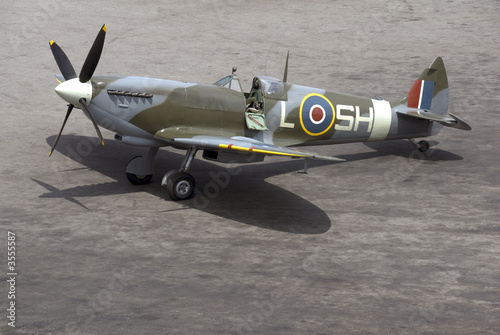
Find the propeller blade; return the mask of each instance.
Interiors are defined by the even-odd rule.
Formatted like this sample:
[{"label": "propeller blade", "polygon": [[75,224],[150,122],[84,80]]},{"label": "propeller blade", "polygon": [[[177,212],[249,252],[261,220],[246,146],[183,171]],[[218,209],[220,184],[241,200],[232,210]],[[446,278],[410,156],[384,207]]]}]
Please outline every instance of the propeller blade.
[{"label": "propeller blade", "polygon": [[66,81],[77,77],[76,73],[71,63],[68,58],[64,52],[54,41],[50,41],[50,44],[51,50],[58,66],[62,74]]},{"label": "propeller blade", "polygon": [[79,101],[82,106],[82,107],[85,112],[89,117],[93,124],[98,136],[101,141],[102,145],[104,145],[104,141],[102,135],[96,122],[92,116],[86,105],[86,100],[83,98],[79,100]]},{"label": "propeller blade", "polygon": [[71,103],[70,105],[69,103],[68,108],[64,121],[60,130],[53,145],[49,154],[49,158],[51,156],[60,138],[61,134],[74,106]]},{"label": "propeller blade", "polygon": [[89,81],[93,75],[99,61],[102,51],[104,43],[106,31],[106,25],[103,25],[94,42],[88,54],[80,73],[79,78],[80,82],[84,83]]}]

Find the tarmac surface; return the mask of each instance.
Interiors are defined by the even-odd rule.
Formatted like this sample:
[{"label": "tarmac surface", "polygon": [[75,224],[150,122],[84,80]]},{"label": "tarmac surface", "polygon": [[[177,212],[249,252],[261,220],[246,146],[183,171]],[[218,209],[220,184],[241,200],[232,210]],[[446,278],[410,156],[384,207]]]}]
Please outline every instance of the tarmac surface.
[{"label": "tarmac surface", "polygon": [[[1,79],[0,244],[0,334],[500,334],[500,260],[499,89],[500,1],[423,1],[413,4],[402,1],[244,1],[232,0],[188,2],[172,1],[55,1],[0,1],[0,61]],[[424,156],[407,141],[348,144],[310,148],[320,153],[347,159],[344,163],[312,162],[308,174],[300,174],[304,161],[269,157],[262,163],[232,166],[196,159],[191,171],[198,183],[198,196],[185,202],[171,202],[159,182],[165,172],[180,165],[184,153],[170,148],[159,152],[152,184],[132,187],[124,173],[128,160],[147,151],[115,142],[112,133],[103,129],[106,145],[98,147],[93,126],[78,109],[72,113],[55,154],[49,159],[48,152],[63,121],[66,105],[54,92],[58,70],[47,42],[57,40],[78,72],[97,33],[104,22],[108,28],[105,46],[96,74],[137,75],[211,84],[229,73],[234,65],[246,91],[255,75],[282,76],[286,54],[290,49],[289,82],[370,97],[377,94],[389,100],[405,97],[414,80],[438,55],[444,58],[450,85],[450,110],[472,124],[472,132],[446,129],[432,139],[436,145]],[[8,232],[15,233],[15,286],[11,285],[7,259]],[[15,301],[15,328],[8,326],[10,302]],[[7,298],[14,288],[15,299]]]}]

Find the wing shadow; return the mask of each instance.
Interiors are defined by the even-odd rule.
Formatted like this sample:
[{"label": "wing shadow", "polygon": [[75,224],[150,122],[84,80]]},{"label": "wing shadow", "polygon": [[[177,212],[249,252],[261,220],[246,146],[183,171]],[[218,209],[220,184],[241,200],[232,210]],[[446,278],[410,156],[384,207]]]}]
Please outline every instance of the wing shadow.
[{"label": "wing shadow", "polygon": [[[192,199],[182,202],[184,206],[246,224],[266,229],[301,234],[320,234],[329,230],[331,226],[330,218],[323,210],[300,196],[265,181],[269,177],[302,170],[304,166],[304,160],[291,160],[238,165],[233,167],[196,158],[190,171],[197,180],[197,195]],[[43,194],[41,198],[63,198],[89,210],[84,204],[74,198],[89,197],[100,195],[117,195],[144,191],[160,198],[166,198],[166,190],[158,184],[164,172],[179,167],[184,157],[184,151],[160,150],[155,161],[156,174],[150,185],[132,186],[125,177],[125,168],[131,158],[140,155],[145,155],[147,149],[129,146],[109,139],[104,147],[100,146],[98,138],[70,135],[62,135],[57,151],[90,169],[107,176],[115,181],[60,190],[39,180],[32,180],[47,189],[48,193]],[[462,160],[462,157],[440,149],[432,149],[424,154],[417,151],[408,141],[402,140],[363,143],[372,151],[352,154],[342,154],[338,156],[349,161],[358,161],[384,156],[398,156],[413,159],[428,159],[433,161],[448,160]],[[311,161],[311,167],[340,164],[336,162],[321,161]],[[49,146],[53,143],[55,135],[46,139]],[[62,170],[58,172],[67,172],[70,170]]]},{"label": "wing shadow", "polygon": [[[253,164],[239,165],[228,169],[225,165],[196,158],[190,170],[197,181],[197,190],[195,198],[182,202],[182,205],[221,217],[261,228],[298,234],[321,234],[327,232],[331,226],[330,218],[323,210],[300,196],[265,181],[270,176],[301,170],[303,166],[303,160],[296,160],[263,164]],[[131,158],[146,154],[147,149],[129,146],[115,141],[107,140],[104,147],[97,144],[99,139],[72,135],[62,135],[56,151],[83,165],[82,169],[89,169],[100,173],[114,180],[110,182],[80,186],[66,189],[59,189],[43,181],[31,178],[35,182],[49,191],[39,197],[44,198],[63,198],[88,210],[80,198],[96,196],[125,194],[135,192],[146,192],[160,198],[168,198],[165,188],[159,185],[163,174],[169,170],[179,168],[184,157],[184,151],[160,150],[156,158],[154,167],[157,172],[150,184],[138,186],[131,185],[126,179],[125,168]],[[49,146],[53,143],[55,135],[46,139]],[[62,169],[57,173],[66,173],[76,169]],[[227,180],[221,177],[227,175]]]}]

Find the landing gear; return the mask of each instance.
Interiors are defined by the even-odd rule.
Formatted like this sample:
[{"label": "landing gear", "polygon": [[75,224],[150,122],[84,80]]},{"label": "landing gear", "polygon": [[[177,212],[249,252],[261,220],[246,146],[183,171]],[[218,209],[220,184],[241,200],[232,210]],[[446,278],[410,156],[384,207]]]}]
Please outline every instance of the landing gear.
[{"label": "landing gear", "polygon": [[129,182],[134,185],[141,185],[148,184],[151,180],[153,175],[152,174],[146,175],[139,175],[128,173],[126,173],[126,176]]},{"label": "landing gear", "polygon": [[419,142],[418,143],[418,149],[420,152],[424,152],[428,151],[428,150],[430,147],[429,142],[424,140],[423,140]]},{"label": "landing gear", "polygon": [[166,180],[167,191],[172,200],[183,200],[191,198],[194,194],[194,192],[196,185],[195,180],[192,175],[186,172],[180,172],[174,170],[169,175],[162,183],[162,186]]},{"label": "landing gear", "polygon": [[153,147],[149,149],[146,157],[138,156],[132,159],[127,166],[126,170],[126,174],[127,178],[131,184],[136,185],[141,185],[149,183],[151,180],[154,172],[153,169],[153,162],[156,155],[159,149],[158,147]]},{"label": "landing gear", "polygon": [[174,201],[181,200],[185,200],[191,198],[194,194],[195,189],[196,185],[194,177],[187,172],[192,162],[197,151],[198,150],[194,147],[188,150],[181,166],[180,170],[172,170],[166,173],[163,178],[161,185],[167,187],[167,191],[169,195]]},{"label": "landing gear", "polygon": [[[194,177],[187,172],[192,162],[197,151],[197,150],[194,146],[188,150],[179,170],[172,170],[166,173],[163,178],[161,184],[162,186],[166,186],[169,195],[174,201],[189,199],[194,195],[196,185]],[[141,185],[149,183],[151,181],[153,174],[153,162],[159,148],[155,147],[151,147],[145,157],[139,156],[132,159],[127,166],[126,173],[127,179],[134,185]]]},{"label": "landing gear", "polygon": [[417,149],[421,152],[425,152],[429,150],[430,146],[429,142],[425,140],[422,140],[417,143],[414,139],[409,139],[409,140],[416,148]]}]

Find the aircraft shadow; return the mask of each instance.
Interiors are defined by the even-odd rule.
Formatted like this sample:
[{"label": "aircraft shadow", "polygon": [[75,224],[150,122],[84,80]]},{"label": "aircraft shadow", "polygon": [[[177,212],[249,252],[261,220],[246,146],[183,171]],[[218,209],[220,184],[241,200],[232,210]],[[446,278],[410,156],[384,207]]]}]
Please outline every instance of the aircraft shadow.
[{"label": "aircraft shadow", "polygon": [[[197,190],[194,198],[180,203],[184,206],[246,224],[266,229],[299,234],[321,234],[329,230],[331,226],[330,218],[323,210],[298,195],[265,181],[269,177],[303,170],[304,161],[300,159],[257,164],[240,164],[232,166],[212,162],[199,158],[194,161],[190,171],[195,176],[197,183]],[[72,135],[62,135],[57,151],[85,166],[81,168],[96,171],[114,180],[110,182],[81,186],[60,190],[38,179],[31,179],[49,191],[40,197],[45,198],[63,198],[89,210],[84,204],[75,198],[145,192],[161,198],[168,199],[167,192],[159,183],[165,171],[179,167],[184,157],[184,151],[175,152],[160,150],[155,161],[155,169],[157,173],[149,185],[133,186],[127,181],[124,171],[129,160],[136,156],[145,154],[147,149],[129,146],[109,139],[104,147],[100,146],[97,138]],[[451,160],[459,160],[463,157],[438,149],[431,149],[432,154],[412,154],[415,150],[408,141],[369,142],[364,144],[372,151],[364,153],[348,154],[338,156],[349,161],[364,160],[389,155],[406,157],[410,159]],[[325,161],[313,161],[310,165],[316,167],[341,163]],[[49,146],[53,143],[55,135],[46,139]],[[63,168],[58,172],[70,172]]]},{"label": "aircraft shadow", "polygon": [[411,159],[431,161],[452,161],[463,160],[463,157],[441,149],[432,147],[440,143],[436,141],[429,140],[431,147],[427,152],[423,153],[419,151],[407,140],[390,140],[392,141],[363,142],[364,145],[371,149],[376,150],[377,156],[393,155],[394,156],[405,157]]},{"label": "aircraft shadow", "polygon": [[[291,160],[266,164],[240,164],[229,167],[225,164],[219,164],[202,159],[199,152],[189,172],[196,178],[197,190],[194,198],[179,203],[185,207],[198,210],[235,221],[261,228],[298,234],[321,234],[327,232],[331,226],[330,218],[323,210],[300,196],[265,181],[269,177],[303,169],[303,160]],[[149,185],[132,186],[125,177],[125,167],[133,157],[146,154],[147,149],[125,145],[113,140],[106,140],[105,146],[99,146],[97,138],[72,135],[62,135],[56,151],[83,165],[80,169],[66,169],[62,166],[58,173],[64,173],[86,169],[96,171],[114,180],[104,183],[87,185],[63,189],[59,189],[41,180],[32,178],[34,182],[49,191],[39,197],[44,198],[62,198],[90,211],[79,199],[95,196],[124,194],[136,192],[145,192],[163,199],[169,200],[166,189],[159,184],[163,174],[169,170],[179,168],[184,157],[184,151],[175,152],[160,150],[157,155],[154,167],[157,172]],[[46,140],[50,147],[56,136],[50,136]]]}]

